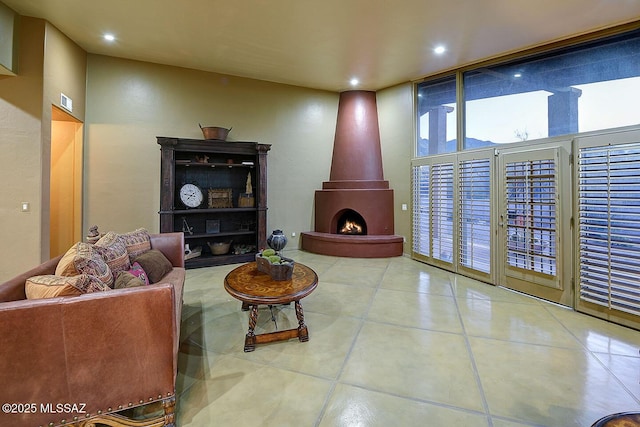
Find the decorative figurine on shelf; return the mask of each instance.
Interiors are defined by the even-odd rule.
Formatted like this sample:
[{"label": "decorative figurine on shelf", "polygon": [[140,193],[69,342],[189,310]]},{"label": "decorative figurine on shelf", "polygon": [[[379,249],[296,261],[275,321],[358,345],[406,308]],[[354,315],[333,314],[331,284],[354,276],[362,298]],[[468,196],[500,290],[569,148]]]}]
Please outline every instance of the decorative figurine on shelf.
[{"label": "decorative figurine on shelf", "polygon": [[251,172],[249,172],[247,177],[246,184],[246,188],[245,193],[248,194],[253,194],[252,188],[251,177]]},{"label": "decorative figurine on shelf", "polygon": [[278,253],[285,247],[287,243],[287,239],[282,230],[277,229],[273,231],[271,235],[267,237],[267,245]]},{"label": "decorative figurine on shelf", "polygon": [[193,227],[190,227],[188,223],[187,222],[185,217],[182,217],[183,226],[182,227],[182,231],[191,235],[193,234]]},{"label": "decorative figurine on shelf", "polygon": [[245,193],[240,193],[238,200],[238,207],[254,207],[254,202],[255,200],[253,194],[251,179],[251,172],[249,172],[247,177],[246,184]]},{"label": "decorative figurine on shelf", "polygon": [[208,163],[209,157],[210,156],[204,155],[201,157],[198,155],[195,156],[196,162],[201,163]]}]

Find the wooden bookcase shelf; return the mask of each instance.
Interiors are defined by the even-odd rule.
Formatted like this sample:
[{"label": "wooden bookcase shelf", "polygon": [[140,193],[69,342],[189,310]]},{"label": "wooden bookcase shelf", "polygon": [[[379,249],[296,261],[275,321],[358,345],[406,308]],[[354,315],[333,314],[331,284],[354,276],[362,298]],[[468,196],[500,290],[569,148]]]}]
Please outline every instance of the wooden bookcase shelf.
[{"label": "wooden bookcase shelf", "polygon": [[[157,137],[157,142],[161,147],[160,232],[170,232],[181,231],[185,233],[185,241],[193,251],[196,247],[202,247],[202,255],[186,261],[186,268],[194,268],[251,261],[258,250],[266,246],[266,188],[267,154],[271,146],[254,142],[233,142],[164,137]],[[203,194],[203,202],[197,207],[188,207],[180,200],[180,188],[186,184],[195,184]],[[229,253],[220,255],[213,254],[207,243],[231,242]],[[246,206],[246,199],[241,202],[239,198],[245,193],[248,177],[252,187],[252,206]],[[222,208],[218,202],[220,198],[209,199],[208,194],[210,190],[217,196],[224,195]]]}]

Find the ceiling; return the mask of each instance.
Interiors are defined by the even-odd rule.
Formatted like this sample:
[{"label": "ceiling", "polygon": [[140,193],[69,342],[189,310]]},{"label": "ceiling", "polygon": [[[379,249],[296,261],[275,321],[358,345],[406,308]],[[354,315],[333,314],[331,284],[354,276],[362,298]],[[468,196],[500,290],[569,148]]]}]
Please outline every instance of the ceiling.
[{"label": "ceiling", "polygon": [[[382,0],[237,0],[0,0],[19,14],[46,19],[73,40],[87,52],[202,70],[336,92],[353,89],[348,82],[354,77],[359,79],[358,89],[377,90],[489,58],[640,19],[640,0],[400,0],[393,2]],[[442,55],[433,54],[433,48],[441,43],[448,50]],[[110,31],[117,39],[108,44],[101,36]]]}]

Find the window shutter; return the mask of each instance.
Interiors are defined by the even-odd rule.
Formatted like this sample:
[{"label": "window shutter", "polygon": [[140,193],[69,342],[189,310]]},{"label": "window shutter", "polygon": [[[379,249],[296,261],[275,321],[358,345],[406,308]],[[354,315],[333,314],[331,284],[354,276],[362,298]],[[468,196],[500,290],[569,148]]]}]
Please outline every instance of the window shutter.
[{"label": "window shutter", "polygon": [[640,143],[583,148],[579,149],[579,203],[580,299],[592,303],[636,315],[640,315]]},{"label": "window shutter", "polygon": [[462,266],[486,273],[490,272],[491,261],[490,238],[490,220],[491,216],[490,193],[491,178],[490,173],[491,159],[483,159],[463,161],[459,162],[459,196],[460,200],[459,207],[459,240],[460,244],[459,251],[459,261]]}]

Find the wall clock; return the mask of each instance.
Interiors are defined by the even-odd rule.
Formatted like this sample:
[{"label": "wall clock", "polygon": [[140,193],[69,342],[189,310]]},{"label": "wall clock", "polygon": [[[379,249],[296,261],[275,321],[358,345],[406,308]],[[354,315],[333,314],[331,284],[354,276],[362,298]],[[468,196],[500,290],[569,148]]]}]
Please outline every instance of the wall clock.
[{"label": "wall clock", "polygon": [[181,187],[180,192],[180,199],[184,205],[191,208],[195,208],[200,206],[203,200],[203,194],[200,188],[193,184],[186,184]]}]

